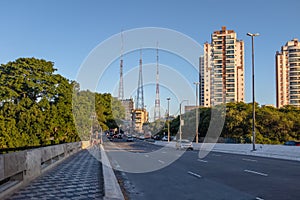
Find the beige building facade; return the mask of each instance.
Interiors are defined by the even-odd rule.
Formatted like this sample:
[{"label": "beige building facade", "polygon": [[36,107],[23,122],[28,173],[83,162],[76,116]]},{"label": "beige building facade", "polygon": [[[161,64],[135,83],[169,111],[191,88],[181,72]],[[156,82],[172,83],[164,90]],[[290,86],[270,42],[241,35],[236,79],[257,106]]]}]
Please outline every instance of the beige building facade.
[{"label": "beige building facade", "polygon": [[134,130],[139,133],[143,133],[143,124],[146,122],[148,122],[148,111],[147,113],[146,109],[134,109],[132,113],[133,120],[134,126]]},{"label": "beige building facade", "polygon": [[276,106],[279,108],[285,105],[292,105],[300,107],[300,44],[297,38],[287,42],[286,45],[281,47],[281,51],[276,53],[275,57],[276,61],[275,66],[276,64]]},{"label": "beige building facade", "polygon": [[203,95],[203,100],[199,102],[201,106],[209,107],[223,103],[234,102],[244,102],[244,42],[237,39],[237,34],[232,30],[227,30],[224,25],[221,30],[213,32],[211,36],[211,43],[206,42],[204,45],[204,54],[202,60],[200,56],[200,62],[199,66],[200,70],[200,82],[203,82],[203,86],[200,93]]}]

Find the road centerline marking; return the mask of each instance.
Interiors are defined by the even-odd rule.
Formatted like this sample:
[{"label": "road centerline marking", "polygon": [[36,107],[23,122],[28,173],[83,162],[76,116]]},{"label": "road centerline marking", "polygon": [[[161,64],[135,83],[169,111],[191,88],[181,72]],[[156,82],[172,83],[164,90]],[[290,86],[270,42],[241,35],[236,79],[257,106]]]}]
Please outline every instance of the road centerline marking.
[{"label": "road centerline marking", "polygon": [[149,155],[145,154],[145,157],[149,157]]},{"label": "road centerline marking", "polygon": [[254,171],[252,170],[246,170],[248,169],[244,170],[245,172],[250,173],[251,173],[263,176],[268,176],[268,174],[263,173]]},{"label": "road centerline marking", "polygon": [[188,171],[188,175],[189,174],[198,178],[202,178],[202,176],[198,174],[194,173],[190,171]]},{"label": "road centerline marking", "polygon": [[256,196],[256,200],[265,200],[263,198],[257,197]]},{"label": "road centerline marking", "polygon": [[199,159],[196,161],[207,163],[208,161],[200,159]]},{"label": "road centerline marking", "polygon": [[257,160],[244,158],[241,160],[252,162],[257,162]]}]

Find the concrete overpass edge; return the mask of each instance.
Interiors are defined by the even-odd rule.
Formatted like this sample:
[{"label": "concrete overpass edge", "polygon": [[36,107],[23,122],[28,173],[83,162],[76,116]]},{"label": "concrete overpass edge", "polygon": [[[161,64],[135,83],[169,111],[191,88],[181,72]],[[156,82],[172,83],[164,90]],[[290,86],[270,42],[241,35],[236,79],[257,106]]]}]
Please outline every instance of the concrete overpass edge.
[{"label": "concrete overpass edge", "polygon": [[114,173],[109,160],[106,154],[103,146],[101,144],[100,149],[101,147],[101,158],[103,171],[104,187],[104,191],[105,195],[104,196],[104,200],[124,200],[124,197],[121,189],[119,185],[116,177]]}]

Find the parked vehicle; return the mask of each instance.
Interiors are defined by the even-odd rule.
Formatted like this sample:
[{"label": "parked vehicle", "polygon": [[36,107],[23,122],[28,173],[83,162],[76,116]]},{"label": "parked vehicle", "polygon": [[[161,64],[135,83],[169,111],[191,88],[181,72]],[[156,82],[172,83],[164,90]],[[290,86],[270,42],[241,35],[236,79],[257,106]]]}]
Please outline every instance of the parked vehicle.
[{"label": "parked vehicle", "polygon": [[133,142],[134,140],[132,136],[127,136],[127,137],[126,141],[129,142]]},{"label": "parked vehicle", "polygon": [[284,143],[284,145],[291,146],[300,146],[300,142],[294,141],[288,141]]},{"label": "parked vehicle", "polygon": [[186,139],[182,139],[181,141],[177,141],[176,144],[176,149],[180,149],[193,150],[193,146],[192,142]]},{"label": "parked vehicle", "polygon": [[168,137],[166,136],[165,135],[162,139],[162,141],[168,141]]}]

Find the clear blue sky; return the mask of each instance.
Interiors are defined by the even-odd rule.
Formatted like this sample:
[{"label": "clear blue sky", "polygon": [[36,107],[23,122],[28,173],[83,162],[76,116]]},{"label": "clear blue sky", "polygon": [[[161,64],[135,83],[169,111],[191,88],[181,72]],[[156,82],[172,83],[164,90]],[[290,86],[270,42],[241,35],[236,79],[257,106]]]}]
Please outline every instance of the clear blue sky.
[{"label": "clear blue sky", "polygon": [[[55,62],[55,66],[60,74],[75,81],[78,69],[86,57],[97,45],[111,36],[118,33],[122,30],[145,27],[160,27],[172,29],[183,33],[192,38],[200,44],[210,40],[211,33],[224,26],[237,32],[238,38],[245,41],[246,102],[251,102],[251,48],[250,38],[246,36],[247,32],[258,32],[262,35],[256,38],[255,42],[256,92],[256,100],[261,104],[275,104],[275,53],[289,40],[300,37],[299,15],[300,1],[296,0],[274,0],[270,1],[254,0],[250,1],[234,0],[230,1],[216,0],[175,0],[130,0],[126,1],[106,0],[28,0],[0,0],[0,63],[5,63],[21,57],[31,57],[42,58]],[[155,62],[155,58],[147,61],[148,62]],[[104,87],[99,91],[105,91]]]}]

